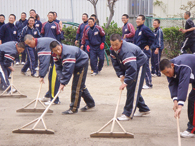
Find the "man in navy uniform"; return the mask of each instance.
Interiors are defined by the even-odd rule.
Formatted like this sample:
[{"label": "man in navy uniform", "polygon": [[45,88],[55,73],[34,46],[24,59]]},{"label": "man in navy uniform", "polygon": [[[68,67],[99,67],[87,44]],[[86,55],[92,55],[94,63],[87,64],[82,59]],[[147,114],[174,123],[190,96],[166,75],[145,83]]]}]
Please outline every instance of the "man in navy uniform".
[{"label": "man in navy uniform", "polygon": [[123,14],[122,19],[122,21],[124,24],[122,28],[122,37],[126,42],[130,42],[133,43],[133,39],[135,34],[135,30],[133,25],[127,21],[129,21],[129,16],[127,14]]},{"label": "man in navy uniform", "polygon": [[[89,53],[90,51],[90,64],[93,71],[93,76],[97,75],[99,71],[100,72],[102,70],[104,62],[104,47],[105,37],[105,33],[102,27],[95,25],[95,22],[93,18],[89,18],[88,23],[89,23],[89,27],[86,31],[84,35],[85,35],[86,48]],[[99,59],[99,64],[98,61],[98,57]]]},{"label": "man in navy uniform", "polygon": [[193,53],[195,53],[195,27],[194,23],[191,18],[190,19],[191,13],[188,11],[187,10],[184,14],[184,19],[186,19],[185,29],[180,29],[181,32],[185,34],[185,39],[183,43],[181,49],[181,53],[183,54],[188,52],[185,51],[189,48],[191,49],[189,50]]},{"label": "man in navy uniform", "polygon": [[[125,106],[121,117],[118,117],[118,120],[128,120],[134,116],[140,116],[147,115],[150,113],[150,109],[148,107],[145,103],[143,98],[141,95],[141,91],[144,80],[145,72],[146,67],[147,57],[141,49],[137,46],[131,43],[127,43],[125,40],[121,40],[121,36],[118,34],[112,34],[110,38],[111,46],[110,50],[111,52],[110,54],[112,63],[117,75],[120,79],[122,83],[122,85],[118,89],[123,90],[126,86],[127,90],[127,97]],[[140,83],[137,95],[134,100],[134,98],[137,81],[138,78],[140,78]],[[138,77],[140,68],[143,65],[142,70],[141,77]],[[135,114],[134,113],[137,106],[139,108],[139,112]],[[133,105],[135,105],[134,109],[133,110]]]},{"label": "man in navy uniform", "polygon": [[153,27],[155,28],[154,32],[155,38],[155,40],[151,47],[150,47],[152,51],[151,54],[151,75],[154,77],[158,76],[159,78],[161,75],[159,68],[159,64],[161,56],[162,51],[164,48],[163,36],[163,32],[161,28],[160,27],[160,21],[159,19],[155,19],[153,23]]},{"label": "man in navy uniform", "polygon": [[52,50],[53,54],[53,58],[56,66],[56,70],[60,80],[60,85],[59,90],[63,90],[63,88],[67,85],[70,80],[72,75],[74,75],[73,77],[71,95],[71,100],[70,109],[62,113],[63,114],[73,114],[78,112],[78,110],[80,103],[80,102],[82,96],[86,104],[86,106],[82,108],[81,107],[81,111],[86,111],[95,107],[95,103],[93,99],[85,85],[86,78],[88,69],[88,55],[84,51],[79,48],[75,46],[71,46],[62,44],[56,41],[54,41],[50,43],[51,52]]},{"label": "man in navy uniform", "polygon": [[[15,26],[17,27],[18,33],[18,37],[20,37],[22,31],[25,26],[27,25],[28,21],[26,18],[26,14],[27,13],[23,12],[21,14],[21,19],[20,20],[16,22]],[[22,54],[21,63],[23,66],[25,63],[26,57],[26,53],[25,50]],[[20,61],[19,60],[19,54],[16,58],[16,65],[18,65]]]},{"label": "man in navy uniform", "polygon": [[193,84],[192,85],[192,89],[190,93],[189,92],[188,103],[188,118],[189,122],[188,122],[186,131],[180,133],[181,137],[195,137],[195,75],[195,65],[194,61],[195,59],[195,55],[193,54],[184,54],[170,60],[166,59],[161,60],[160,65],[160,69],[162,73],[166,76],[169,83],[169,88],[171,96],[173,100],[173,104],[174,116],[176,118],[180,118],[180,115],[183,107],[186,100],[188,91],[189,83]]},{"label": "man in navy uniform", "polygon": [[5,21],[4,23],[5,19],[5,16],[2,14],[0,14],[0,29],[1,27],[1,26],[5,24]]},{"label": "man in navy uniform", "polygon": [[153,33],[149,28],[144,25],[145,20],[145,16],[143,15],[139,15],[136,20],[137,28],[136,32],[135,33],[134,40],[134,44],[135,44],[140,47],[147,56],[148,58],[146,68],[146,74],[145,78],[146,82],[146,85],[143,86],[143,89],[147,89],[152,88],[153,84],[152,86],[152,81],[151,74],[149,66],[149,59],[151,56],[150,47],[154,42],[155,37]]}]

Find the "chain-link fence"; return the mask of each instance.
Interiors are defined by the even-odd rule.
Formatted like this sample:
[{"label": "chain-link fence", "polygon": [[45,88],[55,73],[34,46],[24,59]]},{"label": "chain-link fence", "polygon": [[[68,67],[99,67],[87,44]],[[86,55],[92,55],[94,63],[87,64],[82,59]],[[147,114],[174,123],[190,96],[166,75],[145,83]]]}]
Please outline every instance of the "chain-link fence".
[{"label": "chain-link fence", "polygon": [[[185,25],[186,20],[182,18],[158,18],[150,17],[146,17],[145,24],[147,26],[151,28],[152,26],[153,28],[153,23],[154,19],[159,19],[161,23],[161,27],[164,28],[175,27],[179,26],[177,27],[184,27]],[[192,18],[193,22],[195,19],[193,18]]]}]

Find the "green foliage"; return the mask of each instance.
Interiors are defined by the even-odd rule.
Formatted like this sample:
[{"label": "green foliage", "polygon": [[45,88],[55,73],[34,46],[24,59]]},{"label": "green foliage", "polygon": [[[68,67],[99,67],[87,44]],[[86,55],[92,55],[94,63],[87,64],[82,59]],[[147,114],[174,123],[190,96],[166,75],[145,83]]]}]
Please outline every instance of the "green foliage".
[{"label": "green foliage", "polygon": [[66,25],[64,25],[63,29],[62,29],[64,33],[64,38],[66,39],[61,42],[68,45],[74,45],[75,40],[76,36],[77,27],[71,26],[66,27]]},{"label": "green foliage", "polygon": [[184,35],[182,34],[183,33],[178,30],[181,28],[177,27],[172,27],[168,28],[164,28],[163,30],[164,36],[164,41],[167,47],[165,47],[164,52],[167,57],[172,58],[178,56],[180,52],[181,45],[184,39]]},{"label": "green foliage", "polygon": [[110,38],[111,34],[116,33],[122,35],[122,28],[119,28],[117,24],[118,23],[116,23],[113,21],[112,21],[107,29],[106,27],[105,29],[106,23],[103,23],[105,24],[101,27],[104,29],[106,36],[105,35],[106,39],[106,43],[109,45],[107,46],[111,46],[110,43]]}]

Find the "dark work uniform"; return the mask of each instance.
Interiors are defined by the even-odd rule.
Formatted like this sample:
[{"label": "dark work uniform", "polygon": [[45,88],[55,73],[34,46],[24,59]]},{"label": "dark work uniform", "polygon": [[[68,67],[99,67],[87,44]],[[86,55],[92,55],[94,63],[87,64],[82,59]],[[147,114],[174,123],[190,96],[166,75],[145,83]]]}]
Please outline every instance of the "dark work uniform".
[{"label": "dark work uniform", "polygon": [[[27,19],[23,20],[20,19],[20,20],[16,22],[15,26],[17,27],[18,33],[18,38],[20,38],[21,33],[24,27],[27,25],[28,21]],[[22,57],[21,61],[24,62],[25,62],[26,58],[26,50],[22,53]],[[15,57],[17,58],[15,59],[17,63],[18,61],[19,63],[19,55]]]},{"label": "dark work uniform", "polygon": [[5,24],[4,21],[2,24],[0,21],[0,29],[1,27],[1,26]]},{"label": "dark work uniform", "polygon": [[126,36],[125,41],[133,43],[135,32],[134,26],[130,23],[128,23],[124,24],[124,26],[122,28],[122,37],[123,39],[125,34]]},{"label": "dark work uniform", "polygon": [[171,94],[171,98],[174,100],[172,101],[176,100],[178,101],[178,105],[182,105],[183,106],[185,101],[186,101],[188,90],[189,83],[193,84],[192,85],[192,89],[189,95],[188,100],[188,117],[189,121],[187,125],[188,126],[187,131],[195,134],[195,75],[195,64],[194,59],[195,61],[195,55],[193,54],[183,54],[185,55],[181,55],[171,60],[170,60],[174,65],[174,77],[171,78],[167,77],[169,84],[169,89]]},{"label": "dark work uniform", "polygon": [[[182,45],[181,49],[181,53],[183,54],[188,53],[185,51],[189,48],[191,49],[189,50],[193,53],[195,53],[195,30],[188,32],[185,33],[185,39]],[[189,29],[193,27],[195,27],[194,22],[189,18],[186,22],[185,29]]]},{"label": "dark work uniform", "polygon": [[72,75],[74,75],[73,78],[72,84],[71,99],[70,109],[74,112],[75,110],[76,112],[80,105],[81,96],[82,97],[89,108],[95,106],[95,103],[93,99],[85,85],[86,78],[88,69],[88,55],[84,51],[79,48],[75,46],[71,46],[62,44],[62,52],[61,56],[53,55],[52,55],[56,66],[56,70],[60,80],[60,83],[64,85],[67,85],[70,80]]},{"label": "dark work uniform", "polygon": [[147,105],[146,105],[142,96],[141,97],[141,92],[144,80],[145,74],[146,69],[147,57],[141,49],[137,46],[131,43],[127,43],[127,42],[123,40],[123,43],[121,47],[117,52],[110,48],[111,52],[110,54],[112,63],[118,77],[125,76],[124,83],[127,84],[127,96],[126,103],[124,109],[123,114],[129,117],[131,115],[132,118],[136,109],[133,109],[134,102],[134,98],[135,90],[137,82],[139,71],[141,66],[143,66],[142,71],[140,78],[140,82],[138,91],[137,96],[135,101],[136,103],[137,108],[138,107],[140,112],[146,112],[150,110]]},{"label": "dark work uniform", "polygon": [[[77,30],[76,39],[77,40],[79,40],[79,47],[81,47],[81,40],[83,36],[83,32],[85,28],[86,25],[88,25],[88,21],[85,22],[80,24]],[[85,48],[82,49],[85,51]]]}]

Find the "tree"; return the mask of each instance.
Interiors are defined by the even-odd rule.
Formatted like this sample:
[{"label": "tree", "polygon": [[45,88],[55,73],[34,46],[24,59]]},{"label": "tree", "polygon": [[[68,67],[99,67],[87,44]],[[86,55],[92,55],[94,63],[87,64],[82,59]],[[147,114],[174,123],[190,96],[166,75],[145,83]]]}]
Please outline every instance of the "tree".
[{"label": "tree", "polygon": [[105,27],[106,28],[108,28],[114,15],[114,6],[117,0],[107,0],[109,9],[110,11],[110,15],[108,19],[108,21]]},{"label": "tree", "polygon": [[98,18],[96,5],[97,5],[98,0],[86,0],[92,3],[90,4],[92,4],[94,8],[94,12],[97,17],[97,22],[96,20],[97,25],[99,25],[99,21]]}]

